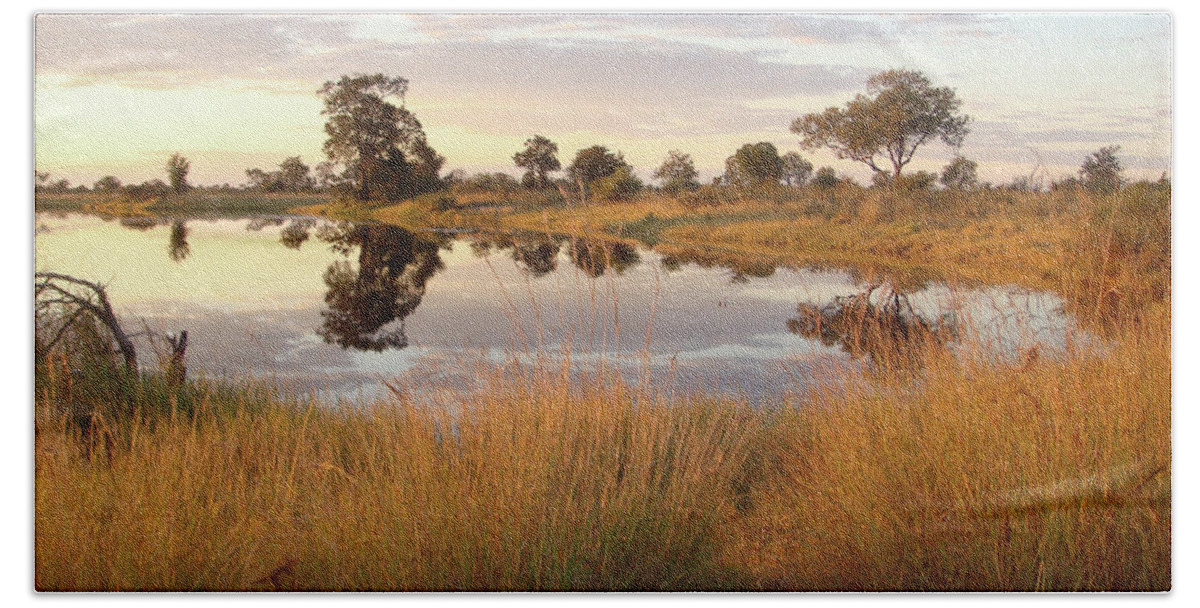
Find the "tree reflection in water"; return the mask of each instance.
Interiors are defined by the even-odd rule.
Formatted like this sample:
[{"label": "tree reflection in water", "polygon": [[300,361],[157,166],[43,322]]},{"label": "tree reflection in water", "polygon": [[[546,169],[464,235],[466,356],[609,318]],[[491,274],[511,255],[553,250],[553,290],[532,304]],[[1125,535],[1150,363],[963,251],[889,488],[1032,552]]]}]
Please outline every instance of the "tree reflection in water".
[{"label": "tree reflection in water", "polygon": [[907,295],[875,283],[859,294],[836,297],[833,302],[822,306],[804,303],[798,304],[797,315],[786,322],[789,332],[819,341],[826,346],[837,345],[855,360],[866,355],[875,366],[888,367],[897,364],[908,366],[921,364],[927,355],[944,351],[946,343],[955,336],[953,321],[947,318],[930,321],[915,313]]},{"label": "tree reflection in water", "polygon": [[641,262],[641,258],[635,247],[625,243],[616,242],[593,241],[588,239],[574,238],[570,241],[569,252],[573,263],[587,275],[594,278],[601,277],[610,266],[618,275]]},{"label": "tree reflection in water", "polygon": [[324,274],[324,280],[328,288],[325,298],[328,308],[320,313],[324,322],[318,332],[327,343],[336,343],[344,348],[377,351],[408,346],[403,320],[416,309],[425,294],[426,283],[443,265],[439,255],[439,243],[419,239],[412,232],[394,226],[343,223],[319,228],[317,238],[329,243],[334,250],[348,257],[358,248],[358,269],[348,260],[338,260],[331,264]]},{"label": "tree reflection in water", "polygon": [[315,225],[315,221],[310,219],[298,219],[292,221],[280,231],[280,242],[286,247],[292,249],[299,249],[303,243],[307,241],[310,237],[310,229]]},{"label": "tree reflection in water", "polygon": [[170,235],[169,237],[168,252],[170,259],[176,262],[181,262],[187,258],[191,253],[190,246],[187,241],[188,231],[185,220],[176,220],[172,222]]}]

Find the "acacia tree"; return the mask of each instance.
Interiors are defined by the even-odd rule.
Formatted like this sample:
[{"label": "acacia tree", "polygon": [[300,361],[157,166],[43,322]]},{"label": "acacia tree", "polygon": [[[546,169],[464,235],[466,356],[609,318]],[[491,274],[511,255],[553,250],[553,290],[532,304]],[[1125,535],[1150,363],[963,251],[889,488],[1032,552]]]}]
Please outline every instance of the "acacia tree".
[{"label": "acacia tree", "polygon": [[175,193],[180,194],[185,193],[190,187],[187,181],[187,175],[190,170],[190,162],[178,152],[172,154],[168,159],[166,167],[171,188]]},{"label": "acacia tree", "polygon": [[1082,184],[1087,190],[1098,193],[1112,193],[1119,189],[1122,182],[1121,173],[1123,169],[1116,153],[1120,150],[1120,146],[1110,146],[1102,148],[1086,157],[1079,172]]},{"label": "acacia tree", "polygon": [[[413,114],[402,106],[409,81],[401,77],[388,77],[382,74],[360,75],[344,76],[336,82],[329,81],[317,92],[324,97],[325,107],[321,114],[328,116],[325,131],[328,137],[323,148],[329,159],[343,166],[345,179],[359,201],[365,201],[375,198],[394,200],[436,187],[437,175],[444,160],[429,146],[420,123]],[[399,98],[401,106],[395,106],[387,98]]]},{"label": "acacia tree", "polygon": [[906,70],[890,70],[872,76],[868,81],[869,96],[860,94],[843,109],[831,107],[820,113],[810,113],[795,119],[790,130],[803,136],[801,146],[807,150],[828,147],[841,159],[849,159],[865,164],[877,173],[889,173],[879,163],[890,162],[892,182],[899,177],[904,166],[909,163],[920,146],[936,138],[951,146],[959,147],[968,133],[969,117],[958,113],[961,102],[956,96],[954,90],[947,87],[933,87],[929,79],[919,72]]},{"label": "acacia tree", "polygon": [[525,141],[525,149],[513,155],[513,161],[519,167],[528,169],[522,181],[536,188],[547,188],[550,184],[548,173],[562,169],[557,156],[558,148],[556,144],[544,136],[536,135],[534,137]]},{"label": "acacia tree", "polygon": [[696,179],[698,175],[691,156],[676,150],[672,150],[659,168],[654,172],[653,177],[661,182],[663,190],[673,195],[685,191],[695,190],[700,186]]}]

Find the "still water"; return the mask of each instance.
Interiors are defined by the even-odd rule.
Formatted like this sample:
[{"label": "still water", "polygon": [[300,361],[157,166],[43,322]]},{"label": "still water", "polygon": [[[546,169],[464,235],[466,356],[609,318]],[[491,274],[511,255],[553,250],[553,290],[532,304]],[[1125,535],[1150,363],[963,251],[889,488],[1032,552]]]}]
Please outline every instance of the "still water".
[{"label": "still water", "polygon": [[[657,385],[670,384],[676,392],[717,391],[762,400],[805,385],[823,363],[853,360],[857,354],[832,340],[820,340],[797,330],[798,307],[826,307],[837,298],[864,292],[867,282],[850,270],[743,267],[711,257],[694,261],[624,244],[542,235],[454,235],[296,217],[229,220],[113,220],[84,215],[36,215],[35,267],[104,283],[126,331],[189,332],[188,371],[226,379],[250,376],[269,379],[290,390],[369,398],[383,392],[381,380],[402,377],[417,386],[430,379],[469,386],[472,363],[534,358],[585,366],[603,363],[637,378],[647,373]],[[913,312],[934,326],[970,326],[1001,351],[1060,344],[1072,329],[1055,296],[1013,288],[955,289],[934,282],[907,293]],[[140,352],[155,352],[145,341]]]}]

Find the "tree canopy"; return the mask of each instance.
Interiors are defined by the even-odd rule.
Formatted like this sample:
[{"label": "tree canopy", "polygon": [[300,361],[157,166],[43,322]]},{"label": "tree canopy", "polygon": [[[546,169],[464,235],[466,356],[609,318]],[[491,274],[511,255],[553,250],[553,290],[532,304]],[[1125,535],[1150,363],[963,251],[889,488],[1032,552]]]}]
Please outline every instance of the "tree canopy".
[{"label": "tree canopy", "polygon": [[978,186],[977,171],[977,163],[958,154],[949,164],[944,167],[940,180],[943,185],[952,190],[970,190]]},{"label": "tree canopy", "polygon": [[759,185],[770,183],[777,183],[782,179],[784,166],[783,161],[774,145],[768,142],[760,142],[755,144],[745,144],[732,156],[726,160],[726,181],[731,185],[743,187]]},{"label": "tree canopy", "polygon": [[868,81],[869,95],[859,94],[843,108],[830,107],[821,113],[810,113],[796,119],[791,126],[792,131],[803,136],[801,146],[806,149],[829,148],[841,159],[849,159],[865,164],[877,173],[888,173],[881,163],[890,162],[892,179],[899,177],[904,166],[910,162],[919,147],[936,138],[953,147],[960,147],[968,131],[969,117],[958,113],[961,102],[950,88],[933,86],[928,78],[919,72],[906,70],[890,70],[872,76]]},{"label": "tree canopy", "polygon": [[812,163],[802,157],[799,153],[793,152],[788,152],[781,157],[782,165],[782,178],[789,186],[803,186],[811,176],[813,172],[813,167]]},{"label": "tree canopy", "polygon": [[[402,106],[409,82],[401,77],[388,77],[382,74],[366,75],[358,74],[327,82],[318,92],[324,99],[325,107],[321,114],[328,116],[325,128],[328,137],[323,148],[330,159],[345,168],[344,181],[353,191],[356,198],[363,201],[374,199],[396,200],[434,189],[439,185],[438,174],[445,159],[436,153],[428,143],[420,123],[413,114]],[[399,98],[401,106],[395,106],[388,98]]]},{"label": "tree canopy", "polygon": [[596,145],[578,151],[568,171],[572,178],[587,184],[599,179],[613,175],[618,169],[627,165],[623,157],[619,152],[615,154],[602,145]]},{"label": "tree canopy", "polygon": [[547,188],[550,184],[548,173],[562,169],[557,157],[558,145],[545,137],[540,135],[536,135],[525,141],[525,149],[513,155],[513,162],[519,167],[528,169],[522,181],[535,188]]}]

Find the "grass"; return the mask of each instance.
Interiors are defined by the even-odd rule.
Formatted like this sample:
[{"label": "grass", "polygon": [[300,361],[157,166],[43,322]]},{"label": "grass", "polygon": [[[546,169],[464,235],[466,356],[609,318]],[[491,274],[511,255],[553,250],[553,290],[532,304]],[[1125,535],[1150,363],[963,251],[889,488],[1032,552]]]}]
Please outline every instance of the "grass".
[{"label": "grass", "polygon": [[[1130,191],[1114,197],[1082,197],[1050,214],[1059,224],[1057,261],[1067,271],[1049,277],[1083,328],[1104,339],[1069,341],[1062,353],[1033,348],[1006,359],[969,334],[956,357],[930,351],[919,371],[880,363],[871,374],[830,365],[815,389],[760,410],[723,396],[664,397],[600,376],[573,383],[562,370],[522,367],[479,369],[486,389],[473,393],[437,392],[444,401],[413,403],[402,392],[367,408],[339,407],[266,395],[254,386],[224,387],[198,382],[172,388],[152,373],[137,380],[95,372],[71,358],[39,364],[35,419],[36,585],[41,590],[958,590],[981,591],[1166,590],[1171,588],[1171,329],[1169,193]],[[1032,198],[1015,203],[1029,207],[963,221],[963,241],[1012,237],[995,228],[1047,201]],[[689,225],[661,204],[652,211],[668,225],[648,227],[665,235]],[[646,211],[631,205],[604,210],[605,221]],[[954,218],[933,213],[914,235]],[[893,218],[866,230],[902,230]],[[770,238],[770,217],[754,233]],[[1000,257],[979,257],[977,264],[999,264]],[[1001,277],[982,268],[979,281]]]},{"label": "grass", "polygon": [[195,189],[181,196],[171,196],[147,200],[135,200],[124,197],[98,193],[73,193],[67,194],[39,193],[35,194],[35,211],[73,212],[87,212],[120,217],[172,216],[183,215],[199,217],[234,217],[291,213],[294,209],[327,203],[328,196],[320,193],[306,194],[285,194]]}]

